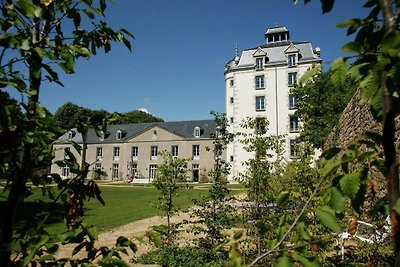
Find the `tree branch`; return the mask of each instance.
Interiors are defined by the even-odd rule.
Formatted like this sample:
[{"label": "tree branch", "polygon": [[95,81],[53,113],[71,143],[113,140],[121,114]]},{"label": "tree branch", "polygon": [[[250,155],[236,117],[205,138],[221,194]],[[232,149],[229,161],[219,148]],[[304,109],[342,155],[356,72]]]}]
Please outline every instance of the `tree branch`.
[{"label": "tree branch", "polygon": [[253,261],[249,266],[253,266],[260,260],[272,253],[275,252],[278,247],[282,245],[283,242],[286,238],[292,231],[304,213],[306,208],[314,197],[325,180],[321,179],[317,186],[304,205],[301,211],[295,219],[291,226],[289,228],[278,243],[270,250],[266,252],[259,256],[255,259]]}]

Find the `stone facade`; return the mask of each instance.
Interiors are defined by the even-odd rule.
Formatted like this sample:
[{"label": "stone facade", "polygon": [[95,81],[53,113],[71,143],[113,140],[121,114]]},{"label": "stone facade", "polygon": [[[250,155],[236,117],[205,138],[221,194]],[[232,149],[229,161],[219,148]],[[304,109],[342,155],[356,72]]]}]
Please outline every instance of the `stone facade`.
[{"label": "stone facade", "polygon": [[[242,123],[246,118],[265,118],[269,121],[268,135],[285,135],[284,150],[285,161],[290,161],[295,155],[294,145],[298,139],[301,126],[299,118],[295,115],[296,107],[296,99],[289,91],[296,83],[298,78],[302,76],[307,70],[317,64],[321,64],[320,49],[312,47],[311,43],[307,41],[294,41],[289,38],[289,31],[284,27],[275,27],[267,30],[265,34],[265,43],[256,47],[246,49],[240,53],[236,52],[235,57],[225,65],[226,114],[230,124],[229,131],[234,134],[251,132],[251,130],[243,128]],[[235,177],[246,170],[244,163],[254,155],[245,149],[240,136],[236,136],[234,140],[227,146],[227,161],[232,164],[230,179]]]}]

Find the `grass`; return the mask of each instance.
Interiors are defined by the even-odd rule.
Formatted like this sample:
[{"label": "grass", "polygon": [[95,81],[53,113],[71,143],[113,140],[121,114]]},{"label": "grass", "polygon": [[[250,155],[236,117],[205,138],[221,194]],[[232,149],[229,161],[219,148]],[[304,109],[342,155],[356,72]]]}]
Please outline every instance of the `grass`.
[{"label": "grass", "polygon": [[[158,194],[157,190],[152,186],[147,185],[109,186],[100,184],[101,194],[105,202],[105,206],[101,205],[95,198],[85,203],[85,220],[87,224],[93,224],[101,232],[138,220],[155,216],[160,214],[157,208],[152,204],[156,202]],[[40,190],[35,190],[34,194],[25,199],[20,208],[20,214],[22,214],[18,219],[16,226],[22,225],[21,222],[32,219],[36,213],[51,205],[48,198],[43,197]],[[179,195],[175,199],[175,204],[181,208],[186,209],[192,205],[192,199],[197,198],[207,193],[207,189],[212,185],[202,184],[194,184],[192,189],[184,189],[179,191]],[[48,219],[47,229],[52,233],[61,233],[66,229],[63,219],[64,207],[62,203],[56,205],[54,214]],[[4,193],[0,191],[0,207],[4,205],[5,199]],[[231,185],[230,189],[239,189],[243,187],[237,185]],[[233,194],[239,192],[235,190]]]}]

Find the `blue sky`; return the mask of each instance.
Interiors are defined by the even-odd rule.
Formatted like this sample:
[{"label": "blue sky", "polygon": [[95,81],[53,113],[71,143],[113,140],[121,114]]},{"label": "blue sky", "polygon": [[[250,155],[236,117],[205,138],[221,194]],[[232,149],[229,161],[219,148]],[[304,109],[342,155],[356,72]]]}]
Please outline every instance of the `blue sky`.
[{"label": "blue sky", "polygon": [[264,43],[264,34],[267,28],[277,25],[286,26],[290,32],[292,40],[311,41],[314,47],[321,47],[321,58],[327,63],[342,55],[341,46],[352,39],[346,38],[346,30],[334,27],[337,23],[356,17],[364,17],[368,10],[361,8],[364,1],[354,0],[337,0],[333,12],[322,15],[320,1],[314,0],[305,6],[301,0],[296,6],[291,0],[117,0],[108,6],[106,20],[115,28],[125,27],[134,34],[135,38],[132,42],[132,54],[122,45],[114,45],[113,50],[107,54],[99,53],[88,61],[84,60],[78,61],[73,75],[60,75],[65,87],[49,84],[45,86],[41,93],[41,103],[52,112],[68,101],[93,109],[105,109],[109,111],[125,112],[137,109],[144,108],[156,116],[168,121],[207,119],[212,118],[210,111],[225,112],[224,64],[233,58],[236,42],[240,51]]}]

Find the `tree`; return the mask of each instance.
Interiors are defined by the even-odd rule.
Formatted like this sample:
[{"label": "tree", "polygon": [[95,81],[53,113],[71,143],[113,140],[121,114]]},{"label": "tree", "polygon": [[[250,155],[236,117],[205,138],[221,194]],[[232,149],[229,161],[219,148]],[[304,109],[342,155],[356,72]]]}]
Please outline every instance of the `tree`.
[{"label": "tree", "polygon": [[81,121],[86,121],[89,116],[89,110],[83,108],[77,105],[70,102],[68,102],[59,108],[58,108],[54,115],[54,118],[59,126],[66,131],[77,127],[78,123]]},{"label": "tree", "polygon": [[302,119],[302,125],[301,138],[312,143],[314,147],[322,148],[324,143],[334,128],[347,104],[355,92],[356,84],[349,79],[341,86],[334,86],[332,81],[330,72],[318,72],[310,81],[304,84],[300,84],[291,89],[291,93],[295,96],[296,102],[296,114]]},{"label": "tree", "polygon": [[160,194],[157,199],[157,206],[164,214],[167,218],[167,236],[170,240],[173,238],[172,233],[173,232],[170,219],[177,211],[174,202],[174,198],[177,194],[177,192],[181,187],[180,182],[186,182],[188,178],[187,175],[188,170],[187,165],[187,159],[175,158],[170,153],[164,152],[162,154],[164,161],[164,163],[158,167],[156,178],[154,179],[153,183],[157,190],[159,190]]},{"label": "tree", "polygon": [[210,112],[214,117],[217,126],[215,132],[211,134],[213,139],[214,165],[214,169],[209,172],[209,176],[211,179],[212,185],[207,194],[198,200],[194,200],[194,205],[201,207],[192,211],[197,219],[196,224],[193,230],[194,234],[202,233],[206,235],[198,240],[202,249],[206,249],[209,253],[209,257],[213,256],[212,253],[220,244],[225,242],[224,230],[231,228],[235,221],[233,208],[229,203],[232,199],[230,196],[230,191],[227,186],[227,176],[230,170],[230,164],[226,162],[222,155],[228,143],[232,141],[233,136],[228,130],[228,122],[225,114]]},{"label": "tree", "polygon": [[[246,199],[249,207],[245,207],[245,220],[253,222],[245,226],[248,231],[248,235],[252,237],[250,241],[256,244],[256,254],[259,255],[265,250],[264,242],[268,234],[272,233],[275,228],[278,220],[272,216],[273,202],[279,192],[274,192],[272,185],[272,180],[281,175],[283,167],[283,136],[267,135],[269,122],[266,118],[257,117],[259,118],[247,118],[242,121],[242,128],[251,131],[250,133],[239,133],[244,138],[240,141],[245,145],[246,152],[252,152],[254,156],[245,162],[246,171],[240,174],[239,181],[244,185],[248,192]],[[282,194],[287,194],[287,187]]]},{"label": "tree", "polygon": [[[7,201],[1,211],[0,226],[0,266],[9,266],[23,262],[27,264],[31,261],[39,260],[34,255],[43,255],[43,252],[54,253],[49,247],[43,248],[46,239],[29,236],[29,231],[23,235],[15,236],[13,221],[18,211],[18,205],[30,190],[26,185],[29,180],[35,185],[44,185],[49,182],[48,177],[35,176],[33,170],[44,163],[51,154],[51,143],[62,132],[56,127],[52,117],[39,102],[42,82],[51,82],[61,85],[57,71],[61,70],[68,74],[74,73],[74,61],[81,58],[89,59],[91,55],[95,55],[98,49],[103,49],[106,53],[110,51],[112,42],[123,42],[127,48],[131,50],[131,45],[128,39],[133,37],[127,30],[123,29],[116,31],[109,27],[107,23],[98,19],[104,16],[107,0],[99,0],[98,6],[87,0],[80,1],[62,0],[16,0],[6,0],[0,2],[1,15],[0,24],[2,31],[0,35],[0,86],[16,90],[23,97],[14,105],[4,106],[0,116],[0,128],[9,130],[0,132],[0,139],[7,138],[13,140],[10,144],[0,147],[1,163],[1,168],[7,170]],[[29,243],[22,248],[16,244],[21,238]],[[23,113],[21,119],[15,119],[15,115],[20,106]],[[43,234],[42,229],[30,233]],[[12,264],[11,254],[18,255],[14,260]],[[86,25],[92,25],[92,29],[85,29]]]},{"label": "tree", "polygon": [[120,114],[120,116],[115,123],[121,124],[136,123],[158,122],[163,122],[162,118],[158,118],[149,113],[139,110],[135,110]]},{"label": "tree", "polygon": [[[383,172],[387,180],[387,193],[391,223],[392,242],[395,261],[397,266],[400,266],[400,216],[398,206],[400,193],[398,164],[395,146],[395,118],[400,112],[399,84],[400,62],[400,29],[399,25],[400,17],[400,5],[399,1],[383,0],[367,1],[365,6],[371,9],[370,15],[363,19],[354,19],[338,24],[338,26],[348,28],[347,35],[356,34],[354,41],[348,43],[343,46],[342,51],[356,54],[356,60],[351,67],[347,68],[348,58],[336,59],[331,68],[335,71],[332,79],[339,84],[343,82],[345,74],[355,77],[361,90],[361,97],[364,102],[368,101],[377,118],[382,121],[383,148],[385,157],[385,169]],[[329,13],[335,1],[321,1],[323,5],[323,10]]]},{"label": "tree", "polygon": [[55,119],[58,125],[65,130],[69,130],[76,127],[80,122],[88,120],[89,117],[93,124],[98,126],[102,125],[103,121],[104,120],[112,116],[113,116],[113,120],[108,122],[111,124],[122,124],[135,123],[158,122],[162,122],[163,120],[143,111],[139,110],[134,110],[129,112],[123,113],[111,113],[103,109],[99,110],[93,110],[79,106],[70,102],[66,102],[63,106],[59,107],[55,113]]}]

